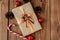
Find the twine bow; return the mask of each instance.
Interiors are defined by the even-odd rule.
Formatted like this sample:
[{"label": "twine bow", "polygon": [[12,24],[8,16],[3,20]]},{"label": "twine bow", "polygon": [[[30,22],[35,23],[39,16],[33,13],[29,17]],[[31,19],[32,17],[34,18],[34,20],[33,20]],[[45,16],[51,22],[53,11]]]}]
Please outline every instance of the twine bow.
[{"label": "twine bow", "polygon": [[[30,14],[26,14],[24,10],[22,10],[22,14],[23,13],[20,19],[21,24],[22,23],[26,23],[25,24],[28,29],[29,27],[32,32],[33,32],[33,29],[32,24],[34,24],[34,21],[31,15]],[[23,8],[22,7],[22,9],[23,9]]]}]

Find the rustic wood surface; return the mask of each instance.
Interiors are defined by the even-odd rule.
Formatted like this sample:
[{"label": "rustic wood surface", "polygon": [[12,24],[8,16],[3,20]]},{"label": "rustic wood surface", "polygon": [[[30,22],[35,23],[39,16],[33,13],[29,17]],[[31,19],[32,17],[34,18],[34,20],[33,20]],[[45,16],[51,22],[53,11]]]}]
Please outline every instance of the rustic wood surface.
[{"label": "rustic wood surface", "polygon": [[[37,14],[38,17],[42,17],[46,20],[41,24],[43,29],[33,34],[32,35],[36,38],[33,40],[60,40],[60,0],[31,0],[31,2],[33,6],[33,7],[40,6],[42,7],[42,9],[41,13]],[[16,0],[9,0],[11,1],[7,0],[0,0],[0,40],[24,40],[22,39],[18,37],[17,37],[11,33],[7,32],[7,25],[8,21],[5,17],[6,12],[8,11],[8,7],[10,8],[10,12],[15,6],[15,4]],[[10,20],[9,18],[9,23],[17,23],[15,19]],[[20,33],[21,33],[17,25],[17,28],[13,28],[14,30]],[[20,1],[24,3],[23,0],[18,0]],[[9,4],[10,6],[8,6]],[[10,4],[9,3],[10,1]]]},{"label": "rustic wood surface", "polygon": [[5,18],[5,14],[8,10],[8,0],[0,0],[0,40],[7,40],[7,19]]},{"label": "rustic wood surface", "polygon": [[59,9],[60,5],[60,0],[53,0],[55,1],[51,0],[51,40],[60,40],[60,7]]}]

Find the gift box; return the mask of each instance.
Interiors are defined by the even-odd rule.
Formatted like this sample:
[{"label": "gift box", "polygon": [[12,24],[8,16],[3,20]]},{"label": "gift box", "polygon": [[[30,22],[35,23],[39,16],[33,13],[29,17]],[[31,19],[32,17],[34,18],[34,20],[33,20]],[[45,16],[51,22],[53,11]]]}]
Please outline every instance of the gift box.
[{"label": "gift box", "polygon": [[36,16],[32,6],[30,2],[29,2],[25,4],[20,6],[13,9],[12,10],[13,13],[15,17],[21,31],[24,36],[26,36],[39,30],[42,29],[40,23],[38,21],[37,16]]}]

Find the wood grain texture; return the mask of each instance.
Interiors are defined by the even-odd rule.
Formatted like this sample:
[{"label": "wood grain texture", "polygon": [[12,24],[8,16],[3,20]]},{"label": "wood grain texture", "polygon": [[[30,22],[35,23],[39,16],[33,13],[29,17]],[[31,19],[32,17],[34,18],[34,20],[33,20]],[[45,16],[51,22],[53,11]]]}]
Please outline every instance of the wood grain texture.
[{"label": "wood grain texture", "polygon": [[[19,28],[15,18],[11,20],[9,18],[9,23],[13,23],[17,24],[16,28],[13,28],[13,30],[21,34],[21,32]],[[17,37],[11,33],[9,33],[8,38],[8,40],[23,40],[21,38]],[[14,7],[15,9],[16,0],[10,0],[10,12]]]},{"label": "wood grain texture", "polygon": [[[5,15],[8,10],[8,0],[2,0],[0,3],[0,16],[1,14],[0,18],[1,16],[0,22],[1,20],[0,25],[0,34],[1,32],[0,36],[1,35],[0,39],[1,38],[0,40],[7,40],[7,18],[6,20]],[[1,2],[2,2],[2,3],[1,4]]]},{"label": "wood grain texture", "polygon": [[[42,10],[41,13],[40,13],[37,15],[38,17],[43,17],[45,19],[44,23],[42,23],[42,28],[44,28],[42,30],[35,33],[35,40],[50,40],[50,10],[49,10],[49,0],[42,0],[42,2],[40,0],[35,0],[35,1],[33,0],[33,2],[32,3],[35,3],[33,4],[35,8],[36,6],[41,6],[42,7]],[[36,1],[38,1],[36,2]],[[42,4],[42,5],[41,5]]]},{"label": "wood grain texture", "polygon": [[[42,17],[46,20],[42,23],[41,24],[43,29],[33,34],[32,35],[36,38],[33,40],[60,40],[60,0],[42,0],[42,3],[41,0],[31,0],[31,2],[33,6],[33,7],[40,6],[42,7],[42,9],[41,13],[37,13],[38,18],[41,17]],[[0,40],[24,40],[22,39],[18,37],[17,37],[11,33],[8,33],[7,32],[7,24],[8,22],[4,15],[5,15],[5,14],[8,10],[8,2],[9,0],[2,0],[2,4],[0,1]],[[15,4],[16,0],[10,0],[10,7],[9,6],[10,10],[11,11],[15,6]],[[19,27],[18,29],[18,24],[15,29],[14,27],[13,30],[18,32],[21,33]],[[9,23],[17,23],[16,20],[17,19],[12,19],[11,21],[9,18]],[[24,3],[23,0],[18,0],[20,1]],[[8,34],[8,36],[6,35]],[[2,27],[1,28],[1,26],[2,26]]]},{"label": "wood grain texture", "polygon": [[1,38],[1,34],[2,30],[1,32],[2,25],[1,22],[2,24],[1,20],[2,22],[1,18],[2,20],[1,14],[1,10],[2,6],[1,8],[2,2],[1,0],[0,3],[0,40],[1,40],[2,36]]},{"label": "wood grain texture", "polygon": [[[8,37],[9,35],[8,39],[9,38],[8,40],[16,40],[17,39],[16,36],[11,33],[9,33]],[[15,0],[11,0],[8,2],[10,2],[9,6],[10,4],[10,10],[9,10],[10,12],[13,7],[14,9],[15,4]],[[15,22],[16,23],[15,19],[11,20],[9,18],[9,23],[14,23]],[[17,31],[17,29],[14,30]]]},{"label": "wood grain texture", "polygon": [[51,40],[60,40],[60,1],[58,0],[51,0]]}]

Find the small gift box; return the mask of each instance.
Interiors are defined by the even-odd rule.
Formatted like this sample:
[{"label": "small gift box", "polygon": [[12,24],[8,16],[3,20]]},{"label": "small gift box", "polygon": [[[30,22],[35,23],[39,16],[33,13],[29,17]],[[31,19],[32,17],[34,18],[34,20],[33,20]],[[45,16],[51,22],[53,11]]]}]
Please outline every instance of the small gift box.
[{"label": "small gift box", "polygon": [[41,29],[41,26],[39,22],[38,21],[37,17],[34,12],[34,11],[30,2],[29,2],[25,4],[16,8],[12,9],[12,11],[16,19],[20,29],[23,35],[26,36],[37,31]]}]

